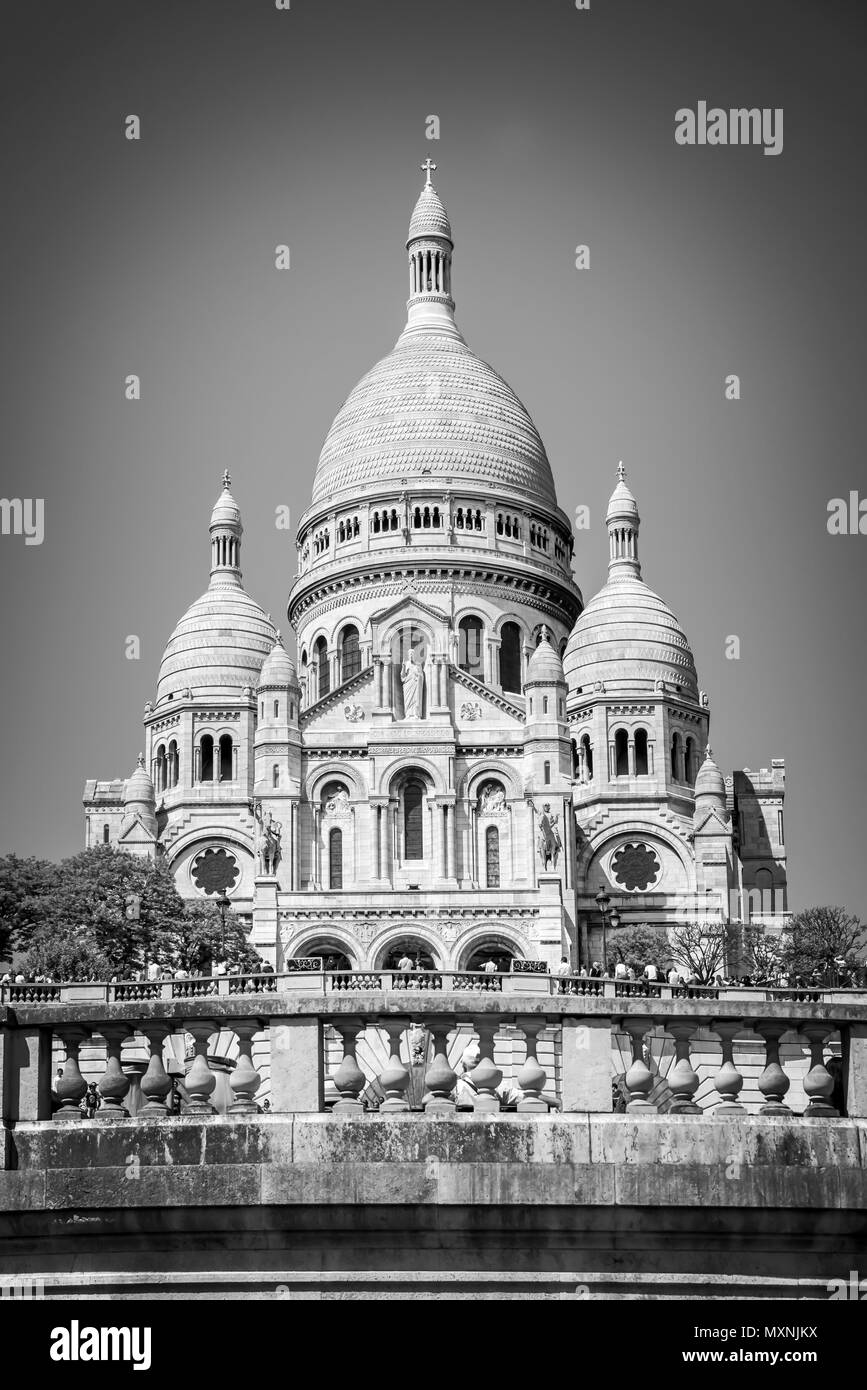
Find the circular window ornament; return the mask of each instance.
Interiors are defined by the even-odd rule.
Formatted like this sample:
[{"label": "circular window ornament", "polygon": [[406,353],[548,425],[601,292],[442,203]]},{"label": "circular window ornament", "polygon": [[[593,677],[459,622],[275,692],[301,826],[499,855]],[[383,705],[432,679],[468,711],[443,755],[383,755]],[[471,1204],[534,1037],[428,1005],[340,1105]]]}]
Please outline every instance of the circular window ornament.
[{"label": "circular window ornament", "polygon": [[236,884],[240,876],[240,869],[234,855],[225,849],[212,847],[199,854],[194,860],[191,869],[192,879],[197,889],[205,895],[217,895],[231,890]]},{"label": "circular window ornament", "polygon": [[657,883],[661,875],[662,867],[657,852],[644,843],[631,842],[618,847],[611,859],[610,873],[613,883],[629,892],[646,891]]}]

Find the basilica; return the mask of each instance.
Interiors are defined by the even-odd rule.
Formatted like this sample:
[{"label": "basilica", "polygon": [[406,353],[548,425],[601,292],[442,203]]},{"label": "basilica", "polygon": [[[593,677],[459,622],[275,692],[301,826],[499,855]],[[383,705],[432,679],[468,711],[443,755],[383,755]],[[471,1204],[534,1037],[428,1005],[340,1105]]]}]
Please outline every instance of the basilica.
[{"label": "basilica", "polygon": [[[164,650],[153,701],[144,706],[144,753],[128,779],[86,782],[86,845],[106,844],[167,862],[183,897],[226,900],[249,927],[252,944],[278,970],[291,958],[322,956],[341,969],[384,969],[408,953],[419,966],[470,971],[486,960],[586,964],[603,956],[610,927],[639,922],[665,928],[684,918],[779,920],[785,902],[784,762],[724,777],[708,749],[710,711],[686,637],[671,609],[644,581],[639,553],[640,509],[621,464],[606,515],[609,573],[587,604],[572,574],[573,537],[537,427],[509,385],[467,345],[456,323],[452,284],[453,235],[429,162],[407,236],[409,292],[405,325],[393,349],[352,389],[327,434],[297,534],[297,570],[288,589],[289,643],[242,585],[242,517],[227,474],[210,518],[208,587],[181,617]],[[602,570],[602,550],[585,563]]]}]

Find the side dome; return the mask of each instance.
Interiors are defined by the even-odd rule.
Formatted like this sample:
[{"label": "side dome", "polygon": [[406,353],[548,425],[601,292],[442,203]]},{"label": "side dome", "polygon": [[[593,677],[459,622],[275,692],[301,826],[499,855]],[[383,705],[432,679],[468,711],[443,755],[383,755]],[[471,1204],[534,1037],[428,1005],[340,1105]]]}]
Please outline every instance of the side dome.
[{"label": "side dome", "polygon": [[707,748],[705,760],[697,775],[694,788],[696,798],[707,797],[726,802],[726,787],[725,780],[718,766],[712,757],[710,748]]},{"label": "side dome", "polygon": [[461,339],[429,332],[405,337],[361,379],[338,412],[322,447],[313,486],[313,504],[371,485],[400,484],[405,480],[445,481],[518,490],[531,499],[557,507],[554,481],[543,443],[527,411],[508,384]]},{"label": "side dome", "polygon": [[541,636],[527,663],[525,685],[540,683],[553,684],[564,683],[564,669],[559,654],[550,641],[547,627],[543,625]]},{"label": "side dome", "polygon": [[123,797],[123,806],[127,806],[139,804],[149,806],[153,805],[155,798],[155,793],[152,780],[145,767],[143,755],[139,754],[136,768],[124,784]]},{"label": "side dome", "polygon": [[572,630],[562,661],[570,692],[585,692],[602,682],[608,694],[655,688],[660,681],[673,685],[698,703],[699,697],[697,673],[688,640],[670,607],[642,581],[638,554],[639,514],[637,504],[625,481],[625,470],[621,462],[618,471],[619,479],[609,504],[606,520],[609,533],[609,576],[605,585],[587,604]]},{"label": "side dome", "polygon": [[665,602],[639,579],[620,578],[609,582],[589,601],[573,628],[564,654],[563,667],[570,690],[586,690],[598,682],[604,682],[607,690],[615,691],[641,683],[652,687],[658,679],[678,686],[698,700],[698,682],[693,656],[687,639],[674,614]]},{"label": "side dome", "polygon": [[240,511],[229,490],[229,478],[227,473],[209,524],[211,555],[211,575],[208,589],[189,607],[174,629],[162,656],[157,687],[157,703],[184,695],[189,688],[198,696],[213,696],[257,685],[262,665],[275,643],[276,631],[272,621],[242,587],[240,557],[242,530]]},{"label": "side dome", "polygon": [[258,681],[258,689],[275,688],[282,689],[290,685],[297,686],[298,680],[295,666],[285,649],[283,645],[281,635],[278,630],[274,646],[266,658],[261,670]]}]

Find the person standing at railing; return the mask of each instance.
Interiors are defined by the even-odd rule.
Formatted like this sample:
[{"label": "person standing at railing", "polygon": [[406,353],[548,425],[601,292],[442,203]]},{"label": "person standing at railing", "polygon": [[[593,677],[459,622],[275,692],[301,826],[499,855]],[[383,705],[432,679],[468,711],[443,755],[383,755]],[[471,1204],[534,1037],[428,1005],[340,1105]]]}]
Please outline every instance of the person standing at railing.
[{"label": "person standing at railing", "polygon": [[559,979],[558,993],[565,994],[569,992],[569,987],[567,982],[572,972],[568,957],[562,955],[560,963],[556,971],[556,975]]},{"label": "person standing at railing", "polygon": [[416,968],[415,963],[411,956],[405,951],[403,955],[399,960],[397,969],[403,977],[399,984],[400,988],[407,989],[411,987],[409,976]]}]

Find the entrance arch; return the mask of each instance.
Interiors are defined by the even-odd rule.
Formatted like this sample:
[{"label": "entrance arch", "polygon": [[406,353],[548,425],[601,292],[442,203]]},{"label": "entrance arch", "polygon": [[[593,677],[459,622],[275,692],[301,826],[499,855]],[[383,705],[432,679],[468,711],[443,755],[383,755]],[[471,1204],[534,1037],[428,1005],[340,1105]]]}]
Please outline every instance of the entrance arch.
[{"label": "entrance arch", "polygon": [[436,949],[432,943],[423,937],[410,931],[403,933],[396,933],[378,950],[375,968],[379,970],[397,970],[399,961],[406,955],[413,960],[417,970],[430,970],[437,971],[443,968]]},{"label": "entrance arch", "polygon": [[493,960],[497,967],[498,972],[509,972],[511,959],[525,959],[525,952],[508,934],[495,931],[490,931],[477,934],[465,945],[460,953],[458,969],[464,971],[481,971],[487,961]]}]

